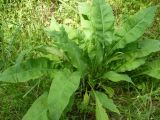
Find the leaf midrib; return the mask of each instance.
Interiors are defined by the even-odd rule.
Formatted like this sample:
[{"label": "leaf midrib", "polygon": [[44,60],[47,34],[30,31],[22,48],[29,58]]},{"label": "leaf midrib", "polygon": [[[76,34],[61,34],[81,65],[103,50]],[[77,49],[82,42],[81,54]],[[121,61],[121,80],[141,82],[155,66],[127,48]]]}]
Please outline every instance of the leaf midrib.
[{"label": "leaf midrib", "polygon": [[[146,18],[146,16],[149,14],[146,14],[147,12],[145,14],[143,18],[144,19],[142,19],[136,23],[136,25],[132,27],[131,28],[128,32],[125,32],[125,33],[121,39],[117,42],[113,48],[116,47],[117,43],[118,45],[120,41],[124,40],[125,36],[131,31],[139,25],[139,23],[143,22]],[[148,21],[147,20],[147,22],[148,22]]]}]

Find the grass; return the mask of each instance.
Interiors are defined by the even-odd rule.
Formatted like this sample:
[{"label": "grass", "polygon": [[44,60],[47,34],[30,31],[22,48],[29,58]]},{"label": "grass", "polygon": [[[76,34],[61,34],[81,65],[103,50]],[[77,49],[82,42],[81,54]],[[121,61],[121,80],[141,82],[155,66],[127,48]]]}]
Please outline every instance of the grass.
[{"label": "grass", "polygon": [[[0,52],[1,57],[0,60],[0,70],[2,71],[9,66],[15,63],[16,59],[23,50],[30,48],[34,46],[45,44],[51,44],[51,40],[47,36],[45,33],[44,28],[48,26],[50,22],[51,17],[53,16],[61,23],[72,25],[74,27],[79,25],[79,18],[77,12],[77,7],[78,2],[75,0],[56,0],[52,2],[48,0],[43,1],[41,0],[10,0],[10,2],[3,2],[6,0],[0,0],[0,25],[3,32],[2,38],[0,42],[1,43]],[[132,87],[125,83],[115,84],[110,83],[115,92],[111,92],[114,100],[120,110],[121,115],[110,113],[112,120],[160,120],[160,92],[159,81],[154,79],[144,77],[140,77],[135,79],[135,83],[138,87]],[[12,84],[0,83],[0,120],[21,120],[22,117],[33,102],[45,89],[48,89],[49,81],[41,80],[36,80],[28,83],[18,84]],[[116,23],[119,24],[128,17],[128,13],[131,15],[137,11],[148,6],[152,5],[156,5],[159,3],[158,0],[148,0],[147,2],[144,0],[109,0],[112,6],[117,19]],[[156,18],[152,28],[148,30],[145,34],[150,37],[156,39],[160,39],[160,10],[159,10]],[[91,120],[96,118],[90,113],[84,111],[77,111],[77,113],[73,115],[73,110],[68,115],[69,118],[74,120]],[[35,53],[31,53],[28,57],[34,57]],[[79,107],[78,105],[74,105],[74,109]],[[160,57],[157,54],[152,56]],[[85,116],[80,115],[85,112]],[[45,79],[50,79],[48,78],[42,78]],[[78,101],[78,98],[75,100]]]}]

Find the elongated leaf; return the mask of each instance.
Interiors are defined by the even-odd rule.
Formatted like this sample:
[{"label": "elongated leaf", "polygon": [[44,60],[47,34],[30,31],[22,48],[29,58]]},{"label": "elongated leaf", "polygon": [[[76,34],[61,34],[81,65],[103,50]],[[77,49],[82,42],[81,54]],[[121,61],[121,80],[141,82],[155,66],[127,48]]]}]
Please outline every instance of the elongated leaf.
[{"label": "elongated leaf", "polygon": [[70,98],[74,92],[75,92],[79,85],[80,81],[80,74],[79,72],[75,72],[71,73],[69,70],[65,69],[65,70],[57,72],[55,75],[55,79],[54,79],[50,88],[48,99],[49,109],[50,116],[51,120],[59,120],[59,119],[65,108],[69,102]]},{"label": "elongated leaf", "polygon": [[89,58],[91,59],[92,63],[92,64],[96,65],[94,66],[95,68],[102,63],[103,59],[103,53],[104,53],[102,44],[100,44],[100,43],[96,41],[95,45],[89,52]]},{"label": "elongated leaf", "polygon": [[30,53],[32,49],[26,49],[28,50],[24,50],[21,52],[16,60],[16,65],[19,66],[22,62],[24,59],[25,55],[26,55]]},{"label": "elongated leaf", "polygon": [[78,68],[78,70],[82,73],[84,73],[86,71],[87,67],[87,63],[85,61],[84,57],[82,56],[83,52],[80,48],[79,50],[79,47],[74,43],[69,43],[65,45],[64,43],[64,51],[65,49],[68,54],[69,59],[70,59],[72,64],[73,64],[74,67]]},{"label": "elongated leaf", "polygon": [[55,47],[43,46],[40,47],[36,49],[46,54],[51,54],[60,58],[63,58],[64,57],[64,53],[62,51]]},{"label": "elongated leaf", "polygon": [[92,25],[90,21],[90,13],[89,15],[91,8],[91,6],[86,2],[80,2],[78,5],[79,14],[80,14],[81,25],[81,29],[85,35],[86,39],[91,39],[91,37],[93,33]]},{"label": "elongated leaf", "polygon": [[113,100],[108,98],[107,95],[101,92],[96,91],[96,95],[103,106],[104,107],[107,109],[108,109],[113,112],[117,112],[116,113],[120,114],[118,108],[117,110],[117,106],[114,104]]},{"label": "elongated leaf", "polygon": [[93,34],[96,38],[98,40],[102,42],[103,43],[105,42],[110,43],[112,42],[112,38],[114,22],[114,16],[112,10],[112,9],[109,4],[106,3],[105,0],[93,0],[91,11],[91,20],[94,31],[94,34]]},{"label": "elongated leaf", "polygon": [[39,97],[32,105],[29,109],[28,111],[24,116],[22,120],[48,120],[47,114],[48,106],[47,101],[48,93],[45,93]]},{"label": "elongated leaf", "polygon": [[142,73],[148,75],[155,78],[160,79],[160,60],[156,60],[154,61],[153,61],[149,63],[146,65],[146,70]]},{"label": "elongated leaf", "polygon": [[35,79],[40,77],[46,74],[47,74],[48,70],[51,70],[48,68],[52,67],[49,65],[51,65],[51,61],[47,60],[49,59],[43,58],[38,58],[36,59],[31,59],[18,65],[18,67],[15,65],[7,69],[2,73],[0,75],[0,81],[13,83],[20,82],[26,82],[32,79]]},{"label": "elongated leaf", "polygon": [[[71,96],[69,102],[65,108],[63,112],[64,116],[67,112],[70,112],[71,111],[74,104],[75,96],[75,94],[71,94],[73,95]],[[63,117],[62,116],[62,118],[63,118]]]},{"label": "elongated leaf", "polygon": [[116,33],[118,37],[119,38],[116,38],[117,41],[116,48],[124,48],[126,44],[130,43],[135,41],[142,36],[147,28],[150,27],[154,19],[156,9],[158,8],[154,6],[155,7],[150,7],[143,10],[137,13],[131,17],[125,22],[120,30]]},{"label": "elongated leaf", "polygon": [[110,71],[106,73],[103,75],[103,78],[108,79],[114,82],[124,81],[131,82],[132,83],[131,79],[128,75],[124,74],[120,74],[114,71]]},{"label": "elongated leaf", "polygon": [[62,27],[59,29],[62,31],[57,31],[59,32],[55,31],[52,34],[52,35],[55,39],[56,42],[55,43],[59,49],[62,49],[66,54],[66,55],[69,59],[71,63],[74,67],[78,68],[78,69],[81,73],[85,73],[85,71],[87,68],[87,63],[86,63],[84,58],[83,55],[83,50],[79,48],[77,44],[69,39],[67,34],[64,28]]},{"label": "elongated leaf", "polygon": [[99,99],[96,93],[95,92],[96,102],[96,120],[109,120],[108,116],[105,110],[102,105],[102,104]]},{"label": "elongated leaf", "polygon": [[143,59],[135,59],[129,60],[119,66],[116,70],[116,71],[121,72],[130,71],[135,69],[144,64],[145,64],[145,58],[141,58]]},{"label": "elongated leaf", "polygon": [[153,40],[148,39],[144,40],[138,41],[132,44],[132,43],[129,45],[124,49],[124,53],[128,56],[132,58],[139,58],[147,56],[152,53],[155,52],[160,51],[160,41],[158,40]]}]

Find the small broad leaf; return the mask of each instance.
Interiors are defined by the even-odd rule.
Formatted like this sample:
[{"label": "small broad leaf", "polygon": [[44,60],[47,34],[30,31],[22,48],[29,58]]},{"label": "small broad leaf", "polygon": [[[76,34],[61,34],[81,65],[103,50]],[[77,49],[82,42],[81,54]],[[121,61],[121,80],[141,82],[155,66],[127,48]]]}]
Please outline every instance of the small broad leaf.
[{"label": "small broad leaf", "polygon": [[84,95],[83,98],[83,102],[82,105],[83,103],[83,108],[86,109],[89,103],[89,98],[88,91],[86,90]]},{"label": "small broad leaf", "polygon": [[140,58],[142,59],[135,59],[129,60],[119,66],[116,70],[116,71],[121,72],[130,71],[135,69],[139,67],[144,64],[145,64],[145,60],[147,59],[143,58]]},{"label": "small broad leaf", "polygon": [[143,73],[144,74],[148,75],[155,78],[160,79],[160,60],[156,60],[154,61],[153,61],[149,63],[145,66],[146,68]]},{"label": "small broad leaf", "polygon": [[47,74],[51,67],[51,61],[47,60],[49,59],[43,58],[36,58],[38,59],[32,59],[25,61],[27,62],[22,62],[17,68],[17,65],[12,66],[4,71],[4,72],[0,74],[0,81],[13,83],[20,82],[26,82],[32,79],[35,79]]},{"label": "small broad leaf", "polygon": [[124,74],[120,74],[114,71],[110,71],[106,73],[103,75],[103,78],[108,79],[114,82],[124,81],[131,82],[132,83],[131,79],[128,75]]},{"label": "small broad leaf", "polygon": [[114,16],[112,10],[112,9],[109,4],[104,1],[106,0],[93,0],[92,6],[91,9],[91,20],[94,32],[93,34],[97,40],[101,41],[100,42],[109,44],[112,43],[112,39],[114,22]]},{"label": "small broad leaf", "polygon": [[113,112],[120,114],[119,110],[118,110],[116,105],[114,104],[113,100],[108,98],[107,95],[101,92],[96,91],[96,96],[99,100],[103,107],[106,107],[104,108],[108,109]]},{"label": "small broad leaf", "polygon": [[79,85],[80,81],[80,74],[79,72],[75,72],[71,73],[68,69],[65,69],[65,70],[57,72],[55,75],[55,77],[51,85],[48,97],[49,112],[51,120],[60,120],[58,119],[62,116],[61,115],[68,104],[70,99],[70,98],[74,92],[75,92]]},{"label": "small broad leaf", "polygon": [[47,101],[48,93],[45,93],[39,97],[32,105],[24,116],[22,120],[48,120],[47,114],[48,106]]},{"label": "small broad leaf", "polygon": [[132,43],[126,46],[125,50],[124,48],[124,53],[128,56],[132,58],[139,58],[147,56],[152,53],[155,52],[160,51],[160,42],[159,40],[155,40],[145,39],[146,40],[141,40],[134,43]]},{"label": "small broad leaf", "polygon": [[148,27],[150,27],[154,19],[155,14],[157,7],[153,6],[155,7],[150,7],[143,10],[130,17],[116,33],[116,42],[117,40],[116,48],[124,48],[126,44],[133,42],[139,39],[144,33]]},{"label": "small broad leaf", "polygon": [[105,109],[103,108],[102,104],[97,96],[98,95],[95,95],[96,99],[96,120],[109,120],[108,116]]}]

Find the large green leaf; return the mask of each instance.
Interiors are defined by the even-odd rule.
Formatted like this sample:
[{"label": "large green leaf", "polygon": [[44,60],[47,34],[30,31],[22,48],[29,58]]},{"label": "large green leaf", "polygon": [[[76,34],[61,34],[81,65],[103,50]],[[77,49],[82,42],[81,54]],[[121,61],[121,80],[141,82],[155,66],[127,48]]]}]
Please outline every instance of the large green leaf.
[{"label": "large green leaf", "polygon": [[85,72],[87,68],[87,63],[85,61],[84,57],[82,56],[83,52],[75,43],[67,43],[65,44],[64,45],[64,49],[67,53],[68,54],[68,58],[70,59],[73,66],[77,68],[78,68],[78,69],[81,73],[85,73]]},{"label": "large green leaf", "polygon": [[160,79],[160,60],[157,60],[153,61],[149,63],[145,66],[146,68],[146,70],[144,70],[143,74],[145,74],[155,78]]},{"label": "large green leaf", "polygon": [[48,120],[47,114],[48,106],[47,101],[48,93],[45,93],[39,97],[32,105],[24,116],[22,120]]},{"label": "large green leaf", "polygon": [[38,78],[46,74],[47,74],[47,73],[50,69],[51,65],[51,61],[47,60],[49,59],[43,58],[38,58],[36,59],[32,59],[25,61],[27,62],[22,62],[21,64],[17,66],[17,65],[12,66],[4,71],[4,72],[0,74],[0,81],[7,82],[15,83],[18,82],[24,82],[29,81],[29,80]]},{"label": "large green leaf", "polygon": [[94,35],[96,39],[97,40],[98,40],[103,43],[105,42],[110,43],[112,42],[112,38],[114,25],[114,16],[112,10],[112,9],[109,4],[106,3],[105,0],[93,0],[93,1],[91,9],[91,20],[94,32],[93,36]]},{"label": "large green leaf", "polygon": [[89,3],[85,2],[81,2],[80,4],[79,2],[79,10],[81,21],[81,28],[84,34],[85,34],[85,38],[84,40],[86,44],[90,59],[91,59],[92,63],[92,64],[97,65],[98,65],[102,62],[103,58],[103,51],[101,43],[98,42],[100,41],[95,40],[91,40],[93,35],[92,36],[93,32],[93,28],[92,24],[90,20],[90,15],[91,7]]},{"label": "large green leaf", "polygon": [[78,5],[79,15],[80,13],[81,26],[80,26],[82,31],[84,34],[87,40],[90,39],[91,39],[92,34],[93,32],[92,25],[90,21],[90,13],[89,15],[91,7],[87,2],[80,2]]},{"label": "large green leaf", "polygon": [[124,50],[124,52],[128,57],[135,58],[139,58],[147,56],[152,53],[155,52],[160,51],[160,42],[159,40],[155,40],[145,39],[146,40],[141,40],[134,43],[132,43],[128,45],[127,46]]},{"label": "large green leaf", "polygon": [[114,71],[108,71],[110,72],[106,72],[103,76],[103,78],[108,79],[114,82],[124,81],[131,82],[132,84],[131,78],[126,74],[120,74]]},{"label": "large green leaf", "polygon": [[69,39],[67,34],[64,28],[62,27],[61,26],[60,31],[53,31],[51,35],[51,36],[55,38],[55,43],[59,49],[62,49],[66,54],[66,55],[69,59],[71,63],[74,67],[78,68],[78,69],[81,73],[85,73],[85,71],[87,68],[87,63],[86,63],[84,58],[83,55],[83,50],[79,48],[77,44]]},{"label": "large green leaf", "polygon": [[63,52],[56,47],[51,46],[53,47],[47,46],[39,46],[41,47],[37,48],[37,50],[44,53],[45,54],[50,54],[57,57],[62,58],[64,58],[65,57]]},{"label": "large green leaf", "polygon": [[144,64],[145,64],[145,60],[147,59],[143,58],[140,58],[142,59],[132,59],[125,61],[127,62],[121,63],[120,62],[121,65],[115,70],[119,72],[131,71],[139,67]]},{"label": "large green leaf", "polygon": [[65,70],[57,72],[56,74],[55,72],[55,77],[50,88],[48,99],[49,108],[50,118],[53,120],[59,120],[59,119],[65,108],[69,102],[70,98],[74,92],[75,92],[79,85],[80,81],[80,74],[79,72],[75,72],[71,73],[68,69],[65,69]]},{"label": "large green leaf", "polygon": [[116,39],[117,43],[116,44],[116,48],[124,48],[126,44],[130,43],[135,41],[142,36],[148,27],[150,27],[154,19],[156,9],[158,8],[154,6],[155,7],[150,7],[143,10],[130,17],[117,32],[116,35],[117,36]]},{"label": "large green leaf", "polygon": [[102,104],[99,99],[96,93],[95,92],[96,104],[96,120],[109,120],[108,116],[105,109],[103,108]]},{"label": "large green leaf", "polygon": [[101,92],[96,91],[96,95],[103,106],[104,107],[107,109],[108,109],[113,112],[117,112],[116,113],[120,114],[118,108],[117,110],[117,106],[114,104],[113,100],[108,98],[107,95]]}]

